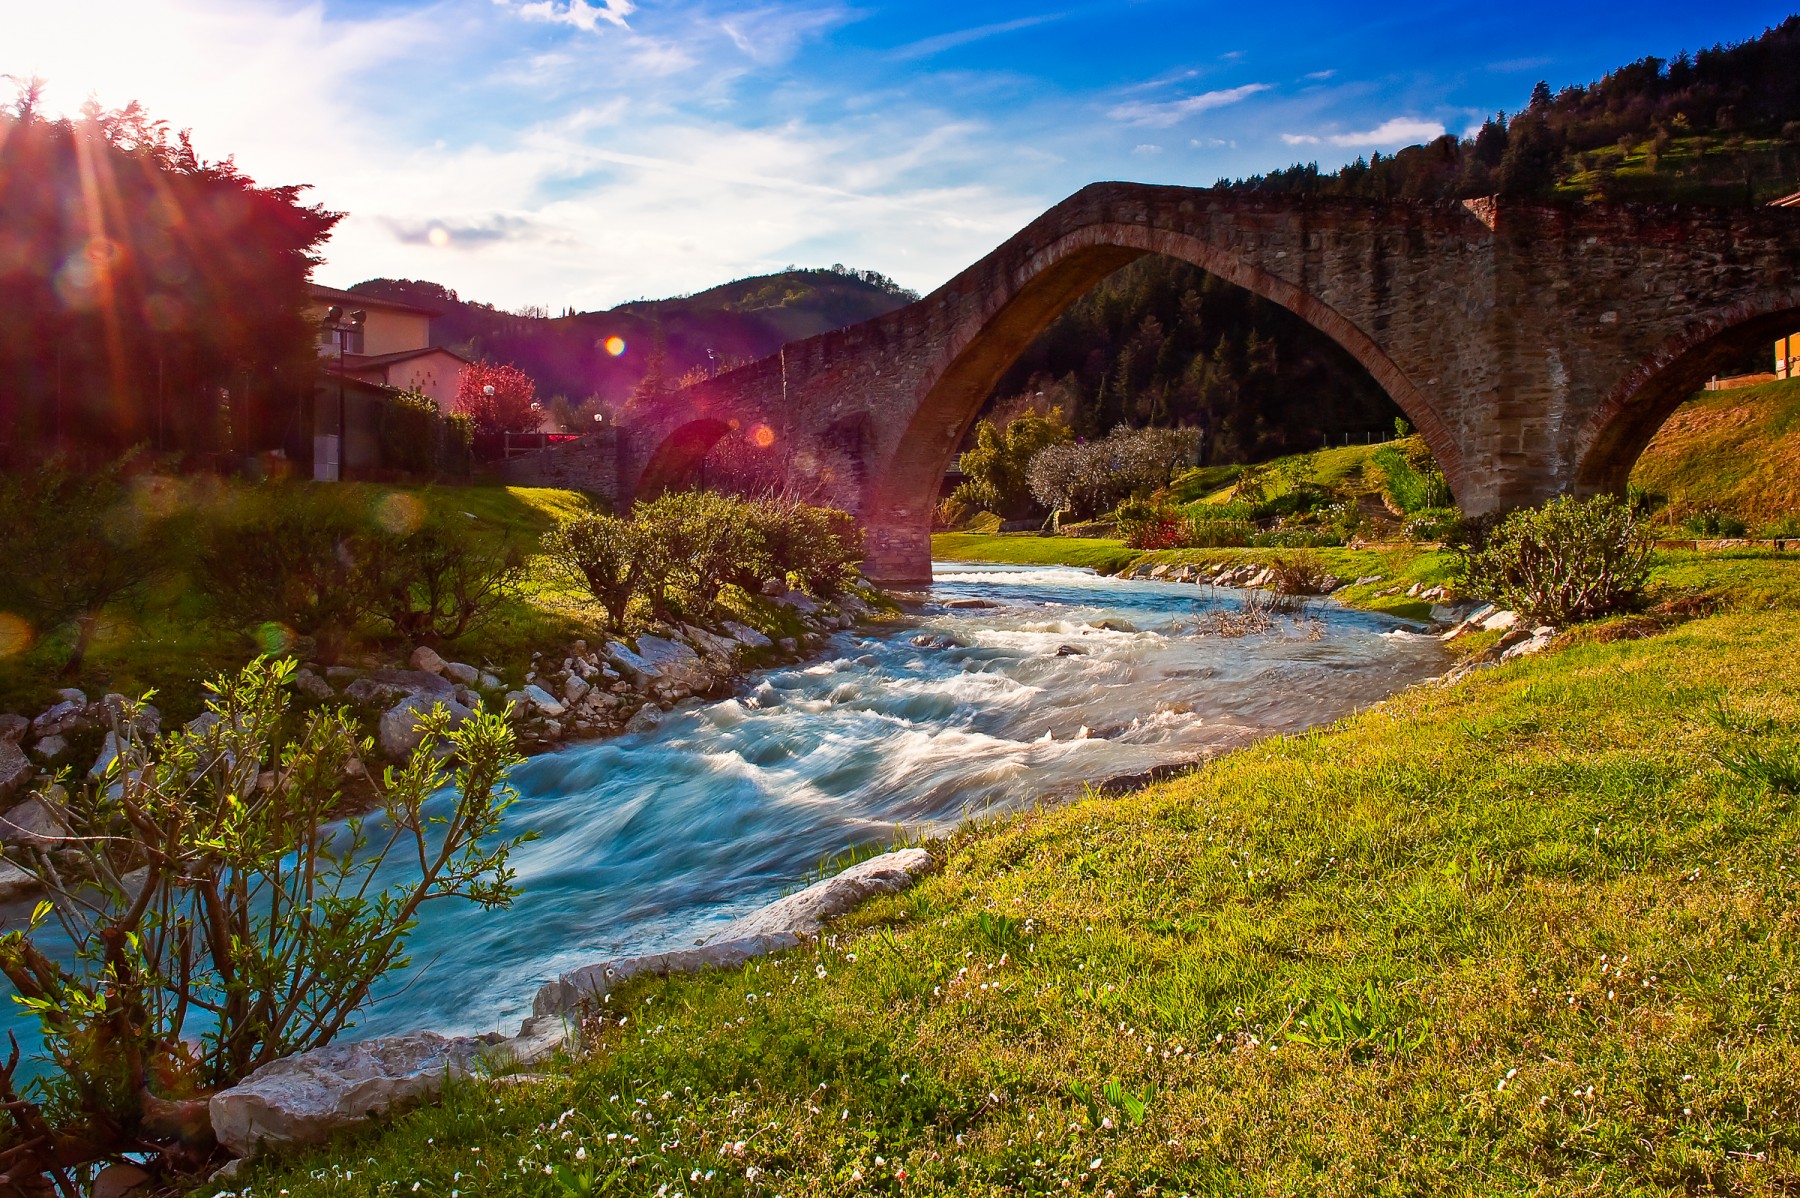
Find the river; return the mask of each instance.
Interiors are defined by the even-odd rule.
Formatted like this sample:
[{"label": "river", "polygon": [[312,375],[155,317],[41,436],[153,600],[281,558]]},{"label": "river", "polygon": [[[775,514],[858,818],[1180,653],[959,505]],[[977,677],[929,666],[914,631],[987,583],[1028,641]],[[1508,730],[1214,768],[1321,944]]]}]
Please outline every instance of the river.
[{"label": "river", "polygon": [[876,633],[841,632],[812,663],[756,673],[735,698],[675,709],[651,732],[569,747],[529,760],[512,775],[520,797],[507,827],[540,833],[513,857],[522,894],[508,911],[489,913],[447,905],[428,910],[410,945],[414,964],[381,987],[386,997],[361,1017],[353,1038],[423,1027],[459,1033],[509,1027],[526,1013],[537,985],[575,967],[617,955],[681,947],[808,880],[827,859],[853,846],[944,830],[959,822],[1079,793],[1082,787],[1336,719],[1446,668],[1442,645],[1403,622],[1318,601],[1264,633],[1232,638],[1205,631],[1215,613],[1241,610],[1245,593],[1188,584],[1113,579],[1077,569],[939,563],[911,622]]}]

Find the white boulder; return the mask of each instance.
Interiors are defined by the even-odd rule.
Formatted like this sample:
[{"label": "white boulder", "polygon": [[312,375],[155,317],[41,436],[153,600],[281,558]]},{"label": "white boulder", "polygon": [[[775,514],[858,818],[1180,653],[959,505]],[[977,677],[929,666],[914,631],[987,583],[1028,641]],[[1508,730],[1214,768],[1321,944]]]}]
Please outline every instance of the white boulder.
[{"label": "white boulder", "polygon": [[444,674],[447,663],[437,652],[428,646],[421,645],[414,650],[409,659],[409,663],[413,669],[436,675]]},{"label": "white boulder", "polygon": [[729,924],[709,941],[743,940],[763,936],[815,936],[829,920],[845,913],[872,896],[903,890],[935,866],[930,853],[922,848],[909,848],[886,853],[854,865],[838,874],[771,903]]},{"label": "white boulder", "polygon": [[13,862],[0,858],[0,902],[9,902],[32,896],[42,889],[42,885],[36,876]]},{"label": "white boulder", "polygon": [[469,708],[458,702],[428,695],[412,695],[401,700],[381,716],[378,729],[379,739],[383,752],[393,761],[403,761],[415,751],[425,735],[418,727],[419,718],[441,704],[449,713],[451,726],[459,726],[473,714]]},{"label": "white boulder", "polygon": [[0,838],[9,843],[48,846],[67,838],[71,832],[61,812],[42,796],[33,796],[0,816]]},{"label": "white boulder", "polygon": [[535,683],[530,683],[520,692],[523,700],[543,716],[554,718],[562,715],[566,709],[564,704],[557,700],[546,690]]},{"label": "white boulder", "polygon": [[529,1020],[515,1039],[495,1033],[480,1037],[448,1037],[425,1031],[325,1047],[266,1064],[238,1085],[213,1095],[209,1103],[210,1122],[221,1144],[239,1156],[252,1156],[264,1147],[318,1143],[335,1132],[374,1116],[434,1098],[449,1078],[502,1070],[546,1057],[565,1041],[560,1021]]}]

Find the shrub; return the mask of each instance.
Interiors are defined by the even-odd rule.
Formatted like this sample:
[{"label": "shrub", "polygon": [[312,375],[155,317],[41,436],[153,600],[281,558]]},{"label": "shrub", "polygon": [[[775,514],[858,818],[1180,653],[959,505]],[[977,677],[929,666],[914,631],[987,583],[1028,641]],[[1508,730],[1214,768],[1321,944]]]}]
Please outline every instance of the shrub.
[{"label": "shrub", "polygon": [[1759,529],[1757,535],[1765,539],[1790,539],[1800,537],[1800,513],[1782,513]]},{"label": "shrub", "polygon": [[473,422],[467,413],[457,412],[445,415],[431,398],[419,392],[407,391],[394,397],[382,406],[379,430],[382,462],[394,468],[422,475],[464,472],[467,468],[473,437]]},{"label": "shrub", "polygon": [[1402,528],[1402,536],[1411,541],[1446,541],[1453,537],[1461,527],[1462,519],[1460,511],[1454,507],[1427,508],[1413,515]]},{"label": "shrub", "polygon": [[73,625],[76,634],[64,668],[67,673],[79,669],[105,607],[139,593],[166,566],[167,550],[151,535],[157,521],[133,503],[124,476],[126,462],[93,473],[79,474],[57,459],[34,470],[0,477],[0,529],[4,529],[5,561],[0,570],[0,610],[30,622],[40,636]]},{"label": "shrub", "polygon": [[[73,835],[54,850],[29,849],[29,866],[56,900],[40,903],[27,928],[0,937],[0,967],[40,1025],[51,1069],[22,1099],[11,1064],[0,1066],[0,1085],[13,1125],[0,1133],[0,1167],[14,1179],[129,1155],[176,1168],[205,1162],[186,1145],[206,1125],[205,1096],[279,1057],[321,1046],[347,1028],[379,978],[404,960],[406,938],[424,904],[453,898],[492,910],[515,897],[508,855],[523,838],[501,838],[501,817],[513,800],[504,775],[519,760],[506,718],[479,712],[452,731],[441,708],[421,720],[426,738],[408,765],[389,771],[377,789],[383,820],[333,825],[342,816],[347,763],[366,748],[343,710],[292,717],[287,692],[296,666],[261,659],[215,684],[208,719],[158,738],[142,735],[134,704],[119,713],[117,760],[66,799],[65,816]],[[73,958],[45,943],[52,920],[75,946]]]},{"label": "shrub", "polygon": [[295,634],[316,637],[322,657],[332,658],[358,624],[369,616],[387,622],[395,634],[410,640],[440,642],[455,639],[491,616],[501,601],[515,592],[525,573],[517,551],[512,546],[486,547],[472,531],[440,519],[420,518],[417,502],[399,494],[372,514],[357,492],[305,484],[265,487],[234,502],[208,532],[200,557],[201,570],[216,607],[226,619],[240,628],[276,622]]},{"label": "shrub", "polygon": [[320,652],[327,660],[335,655],[365,607],[356,570],[355,541],[368,528],[367,514],[340,489],[300,485],[290,487],[270,486],[236,498],[209,528],[199,555],[200,571],[215,607],[226,620],[239,628],[276,622],[295,634],[318,637]]},{"label": "shrub", "polygon": [[1459,589],[1515,610],[1531,620],[1561,625],[1629,609],[1641,601],[1653,547],[1647,531],[1625,503],[1611,495],[1587,499],[1559,498],[1539,508],[1518,510],[1500,520],[1488,534],[1483,548],[1467,552],[1456,565]]},{"label": "shrub", "polygon": [[467,530],[443,520],[430,520],[414,532],[392,531],[380,527],[352,542],[351,551],[357,562],[352,587],[368,613],[388,622],[396,634],[408,641],[435,644],[453,640],[490,619],[502,601],[516,593],[526,574],[520,554],[513,545],[486,546]]},{"label": "shrub", "polygon": [[631,521],[607,514],[591,513],[563,523],[543,536],[542,548],[554,568],[585,589],[603,609],[609,622],[616,625],[623,623],[632,600],[639,594],[642,582],[643,557],[639,547],[638,528]]},{"label": "shrub", "polygon": [[853,517],[841,510],[810,505],[791,500],[771,497],[747,503],[745,514],[762,541],[762,548],[774,570],[779,571],[790,585],[797,585],[818,598],[835,596],[851,585],[857,574],[857,565],[863,557],[863,535]]},{"label": "shrub", "polygon": [[1683,526],[1685,530],[1698,537],[1724,538],[1741,537],[1748,531],[1746,522],[1734,515],[1716,507],[1709,506],[1690,513],[1683,519]]},{"label": "shrub", "polygon": [[1273,578],[1273,588],[1282,594],[1292,596],[1308,596],[1324,593],[1328,573],[1318,556],[1308,551],[1277,555],[1268,565]]},{"label": "shrub", "polygon": [[1450,506],[1454,502],[1447,481],[1428,453],[1422,450],[1409,454],[1396,445],[1390,444],[1378,448],[1369,459],[1384,476],[1383,488],[1386,495],[1401,512],[1412,513]]},{"label": "shrub", "polygon": [[673,492],[635,506],[632,517],[637,526],[644,596],[658,617],[700,616],[710,611],[724,585],[734,582],[753,590],[772,568],[759,531],[747,517],[745,500],[706,491]]}]

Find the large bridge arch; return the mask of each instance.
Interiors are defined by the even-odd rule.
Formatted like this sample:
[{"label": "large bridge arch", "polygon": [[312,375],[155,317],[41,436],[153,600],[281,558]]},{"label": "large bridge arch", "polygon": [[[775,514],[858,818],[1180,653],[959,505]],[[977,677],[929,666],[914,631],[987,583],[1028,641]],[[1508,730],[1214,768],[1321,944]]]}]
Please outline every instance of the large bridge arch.
[{"label": "large bridge arch", "polygon": [[1551,205],[1528,201],[1392,202],[1101,182],[1064,200],[931,295],[880,318],[785,346],[778,354],[671,394],[646,398],[620,413],[619,489],[624,500],[683,475],[721,429],[755,430],[771,457],[791,465],[854,456],[855,507],[868,535],[867,571],[886,582],[928,579],[930,518],[942,469],[1001,373],[1053,317],[1102,276],[1144,254],[1167,253],[1291,310],[1358,360],[1426,437],[1464,509],[1474,514],[1539,502],[1556,494],[1621,488],[1636,455],[1675,406],[1732,351],[1773,334],[1795,312],[1800,290],[1800,209],[1737,210],[1645,205]]},{"label": "large bridge arch", "polygon": [[1713,376],[1726,371],[1755,349],[1768,350],[1777,339],[1800,329],[1800,286],[1787,292],[1755,297],[1726,308],[1667,339],[1632,369],[1593,412],[1581,434],[1573,489],[1578,496],[1605,493],[1623,494],[1633,467],[1667,420]]},{"label": "large bridge arch", "polygon": [[889,458],[878,464],[870,479],[867,514],[877,521],[912,519],[921,501],[934,501],[939,481],[985,401],[1013,363],[1061,313],[1113,272],[1150,253],[1182,259],[1256,296],[1277,303],[1338,344],[1369,373],[1410,420],[1437,457],[1454,492],[1463,485],[1461,451],[1453,435],[1417,385],[1364,330],[1316,295],[1263,269],[1227,245],[1218,245],[1188,234],[1152,229],[1144,225],[1108,222],[1078,226],[1020,262],[1012,277],[988,291],[985,303],[971,312],[947,341],[934,374],[925,375],[912,417]]}]

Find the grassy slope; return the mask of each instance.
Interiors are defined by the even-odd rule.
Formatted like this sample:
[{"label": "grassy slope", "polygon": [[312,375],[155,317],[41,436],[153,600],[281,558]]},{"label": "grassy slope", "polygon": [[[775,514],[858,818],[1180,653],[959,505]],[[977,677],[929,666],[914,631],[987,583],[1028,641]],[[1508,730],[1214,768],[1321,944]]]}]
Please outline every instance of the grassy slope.
[{"label": "grassy slope", "polygon": [[[1365,464],[1380,445],[1350,445],[1324,449],[1297,456],[1303,458],[1309,467],[1306,477],[1322,485],[1335,487],[1360,478]],[[1169,493],[1176,502],[1184,504],[1197,501],[1223,503],[1229,499],[1231,488],[1244,468],[1240,464],[1197,468],[1189,471],[1170,484]],[[1289,459],[1275,459],[1276,465]]]},{"label": "grassy slope", "polygon": [[[955,836],[941,876],[860,910],[829,943],[738,970],[623,986],[608,1003],[595,1052],[536,1085],[459,1087],[446,1106],[250,1175],[258,1193],[347,1194],[562,1194],[589,1169],[634,1193],[1008,1193],[1519,1193],[1747,1191],[1800,1185],[1800,997],[1794,990],[1800,839],[1794,796],[1722,766],[1762,753],[1800,766],[1800,681],[1788,666],[1792,610],[1721,614],[1651,640],[1590,643],[1490,672],[1454,689],[1419,688],[1328,730],[1269,742],[1128,798],[1085,801]],[[1762,578],[1765,596],[1791,609],[1800,599],[1800,573],[1783,566]],[[1112,1081],[1149,1106],[1139,1123],[1125,1097],[1085,1099]]]},{"label": "grassy slope", "polygon": [[1750,521],[1753,529],[1783,513],[1800,511],[1800,379],[1700,394],[1675,412],[1635,466],[1631,480],[1637,487],[1666,496],[1678,513],[1713,505]]},{"label": "grassy slope", "polygon": [[[112,690],[135,695],[156,687],[164,714],[183,720],[199,712],[202,683],[248,659],[258,648],[248,635],[212,620],[196,580],[178,566],[136,610],[109,611],[82,672],[70,679],[56,672],[65,650],[58,642],[42,643],[26,653],[0,657],[0,710],[33,713],[53,701],[56,688],[73,685],[95,696]],[[347,488],[367,500],[371,513],[394,512],[413,499],[438,512],[468,514],[476,528],[529,550],[543,531],[587,503],[579,493],[564,490],[494,486],[405,488],[346,483]],[[446,652],[475,662],[516,663],[529,657],[530,649],[590,631],[569,593],[536,570],[521,597],[506,604],[495,619],[446,648]],[[228,502],[232,491],[204,492],[196,487],[179,493],[176,520],[182,519],[181,508]]]}]

